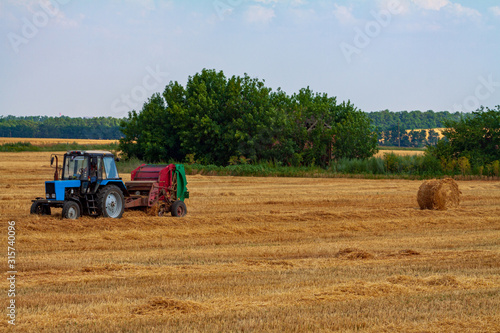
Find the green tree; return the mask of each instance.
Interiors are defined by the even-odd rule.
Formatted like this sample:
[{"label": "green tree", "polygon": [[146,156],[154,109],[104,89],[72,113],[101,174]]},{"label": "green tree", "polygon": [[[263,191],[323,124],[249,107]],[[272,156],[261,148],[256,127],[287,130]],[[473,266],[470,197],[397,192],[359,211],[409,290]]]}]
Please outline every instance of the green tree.
[{"label": "green tree", "polygon": [[465,115],[459,120],[451,120],[444,123],[447,128],[443,133],[446,138],[439,141],[435,147],[429,147],[429,152],[438,158],[449,159],[457,159],[461,157],[466,157],[475,166],[480,166],[500,159],[500,105],[493,109],[482,107],[470,115]]},{"label": "green tree", "polygon": [[430,129],[428,132],[428,138],[427,140],[429,145],[436,145],[439,139],[439,135],[438,134],[434,129]]},{"label": "green tree", "polygon": [[179,135],[180,144],[185,154],[194,154],[196,160],[206,163],[224,165],[228,163],[232,156],[242,155],[251,160],[257,160],[264,156],[263,152],[279,140],[276,136],[281,127],[284,115],[271,105],[270,88],[265,87],[263,82],[246,75],[242,78],[237,76],[227,79],[222,72],[204,69],[199,73],[189,78],[185,90],[177,83],[171,83],[165,88],[164,96],[168,105],[168,110],[175,120],[174,126]]},{"label": "green tree", "polygon": [[174,129],[173,122],[173,118],[167,110],[165,103],[161,95],[157,93],[152,96],[144,105],[140,113],[133,111],[129,112],[128,119],[122,121],[121,127],[124,136],[120,141],[120,148],[124,153],[126,157],[135,157],[145,160],[149,162],[166,161],[170,159],[178,160],[183,157],[180,148],[178,135]]},{"label": "green tree", "polygon": [[132,111],[127,120],[122,122],[122,130],[125,136],[121,141],[121,146],[128,157],[136,156],[152,161],[166,158],[183,159],[187,156],[192,160],[207,164],[221,165],[265,161],[271,161],[284,165],[315,164],[325,166],[333,159],[346,158],[364,158],[372,156],[377,146],[377,137],[366,114],[358,110],[349,102],[337,104],[335,97],[314,93],[308,88],[302,89],[296,94],[289,96],[279,89],[275,92],[265,86],[264,82],[246,75],[226,78],[223,72],[205,69],[188,79],[185,89],[179,82],[169,82],[162,96],[153,96],[144,106],[140,113]]},{"label": "green tree", "polygon": [[357,109],[349,101],[341,103],[338,107],[339,111],[337,117],[337,121],[334,126],[334,156],[336,159],[343,158],[352,158],[364,159],[373,156],[378,150],[378,137],[377,133],[373,132],[370,119],[364,113]]}]

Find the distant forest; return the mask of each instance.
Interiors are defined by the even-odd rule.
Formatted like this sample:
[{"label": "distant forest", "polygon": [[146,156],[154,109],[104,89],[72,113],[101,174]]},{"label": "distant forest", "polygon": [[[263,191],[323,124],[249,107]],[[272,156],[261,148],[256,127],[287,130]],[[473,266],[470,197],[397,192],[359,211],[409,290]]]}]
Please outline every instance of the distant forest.
[{"label": "distant forest", "polygon": [[[0,137],[41,138],[95,139],[120,139],[123,135],[119,125],[123,119],[109,117],[75,118],[65,116],[59,117],[35,116],[24,117],[8,116],[0,116]],[[374,131],[379,132],[379,144],[383,146],[422,147],[429,144],[434,145],[437,141],[437,135],[432,132],[428,135],[424,132],[409,130],[440,128],[445,127],[445,122],[451,120],[456,121],[465,116],[461,113],[452,113],[445,111],[438,112],[430,111],[423,112],[419,111],[406,111],[392,112],[388,110],[373,112],[366,112],[367,116],[371,119]]]},{"label": "distant forest", "polygon": [[417,111],[406,111],[392,112],[388,110],[374,112],[368,112],[367,115],[371,119],[374,130],[379,133],[379,145],[384,146],[417,147],[423,147],[427,145],[435,145],[438,140],[438,133],[435,131],[417,131],[421,129],[429,129],[442,128],[446,127],[446,122],[453,121],[457,121],[470,114],[458,113],[460,112],[452,113],[445,111],[435,112],[430,110],[425,112]]},{"label": "distant forest", "polygon": [[73,118],[65,116],[58,117],[36,116],[20,117],[9,116],[5,117],[0,117],[0,137],[40,138],[91,139],[119,139],[123,136],[119,126],[122,119],[107,117],[81,118]]}]

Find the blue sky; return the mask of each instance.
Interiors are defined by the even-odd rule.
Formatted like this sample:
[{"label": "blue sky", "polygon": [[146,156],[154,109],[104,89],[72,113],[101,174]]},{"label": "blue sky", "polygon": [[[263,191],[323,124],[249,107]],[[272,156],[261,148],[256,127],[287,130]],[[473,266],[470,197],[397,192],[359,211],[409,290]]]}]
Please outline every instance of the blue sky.
[{"label": "blue sky", "polygon": [[130,109],[139,110],[145,100],[155,92],[161,92],[170,80],[185,84],[188,78],[204,68],[223,70],[226,76],[247,74],[262,79],[273,89],[280,87],[290,95],[307,86],[316,92],[324,92],[341,100],[349,100],[362,111],[392,110],[472,111],[480,105],[492,107],[500,103],[500,1],[440,0],[313,1],[303,0],[209,0],[205,1],[117,0],[88,1],[76,0],[0,0],[0,115],[103,116],[124,117]]}]

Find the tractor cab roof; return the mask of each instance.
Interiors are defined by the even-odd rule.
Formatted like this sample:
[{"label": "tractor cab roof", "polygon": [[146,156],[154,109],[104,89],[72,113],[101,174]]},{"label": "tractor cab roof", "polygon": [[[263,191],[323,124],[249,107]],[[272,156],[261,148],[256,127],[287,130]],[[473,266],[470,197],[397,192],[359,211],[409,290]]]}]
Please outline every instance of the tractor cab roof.
[{"label": "tractor cab roof", "polygon": [[72,151],[68,151],[67,150],[66,155],[83,155],[102,156],[110,156],[114,157],[113,153],[109,152],[110,151],[96,150],[92,150],[84,151],[78,150],[74,150]]}]

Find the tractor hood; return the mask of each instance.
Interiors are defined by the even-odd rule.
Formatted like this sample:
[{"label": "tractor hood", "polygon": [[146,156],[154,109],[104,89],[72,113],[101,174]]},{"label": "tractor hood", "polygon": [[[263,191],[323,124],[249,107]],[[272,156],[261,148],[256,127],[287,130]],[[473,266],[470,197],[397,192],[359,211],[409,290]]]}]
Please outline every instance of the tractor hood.
[{"label": "tractor hood", "polygon": [[45,183],[46,195],[46,199],[52,200],[56,200],[60,201],[65,200],[65,192],[67,188],[78,188],[82,185],[80,180],[60,180],[58,181],[46,181]]}]

